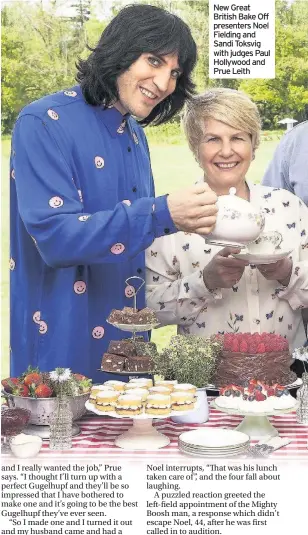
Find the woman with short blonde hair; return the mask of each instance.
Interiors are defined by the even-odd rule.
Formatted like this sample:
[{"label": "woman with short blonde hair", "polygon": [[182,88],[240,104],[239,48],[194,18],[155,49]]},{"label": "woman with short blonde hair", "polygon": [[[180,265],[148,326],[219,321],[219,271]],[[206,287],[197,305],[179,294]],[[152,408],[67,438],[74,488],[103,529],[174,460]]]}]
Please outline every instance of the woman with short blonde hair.
[{"label": "woman with short blonde hair", "polygon": [[261,121],[257,106],[251,100],[248,96],[239,91],[227,88],[215,88],[205,93],[194,96],[185,105],[182,119],[182,123],[189,146],[198,161],[198,147],[204,135],[204,125],[210,118],[227,124],[236,129],[245,131],[251,135],[253,152],[259,146],[261,126]]}]

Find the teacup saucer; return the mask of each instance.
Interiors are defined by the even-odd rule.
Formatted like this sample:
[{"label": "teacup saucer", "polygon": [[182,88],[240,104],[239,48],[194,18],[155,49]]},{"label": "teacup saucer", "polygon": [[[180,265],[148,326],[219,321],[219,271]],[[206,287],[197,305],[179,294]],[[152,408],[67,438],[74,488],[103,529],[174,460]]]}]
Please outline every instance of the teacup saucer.
[{"label": "teacup saucer", "polygon": [[250,265],[251,264],[257,265],[260,264],[269,264],[274,263],[288,256],[292,251],[292,250],[283,251],[279,250],[270,254],[268,253],[251,253],[246,249],[238,254],[232,254],[233,257],[248,261]]},{"label": "teacup saucer", "polygon": [[204,237],[205,241],[205,242],[210,245],[213,245],[223,247],[233,247],[244,249],[246,250],[247,245],[245,245],[242,243],[228,241],[222,240],[216,240]]}]

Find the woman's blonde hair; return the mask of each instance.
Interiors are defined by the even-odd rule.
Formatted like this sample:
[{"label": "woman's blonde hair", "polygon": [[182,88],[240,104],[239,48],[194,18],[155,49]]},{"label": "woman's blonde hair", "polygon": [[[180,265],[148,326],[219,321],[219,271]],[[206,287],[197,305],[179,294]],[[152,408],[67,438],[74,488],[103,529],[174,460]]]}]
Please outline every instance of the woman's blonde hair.
[{"label": "woman's blonde hair", "polygon": [[193,97],[186,103],[182,119],[182,123],[190,148],[197,159],[199,146],[204,136],[205,121],[212,119],[222,122],[232,127],[248,133],[251,137],[253,150],[257,148],[260,140],[261,122],[260,116],[257,107],[247,95],[237,90],[226,88],[213,88],[202,94],[197,95]]}]

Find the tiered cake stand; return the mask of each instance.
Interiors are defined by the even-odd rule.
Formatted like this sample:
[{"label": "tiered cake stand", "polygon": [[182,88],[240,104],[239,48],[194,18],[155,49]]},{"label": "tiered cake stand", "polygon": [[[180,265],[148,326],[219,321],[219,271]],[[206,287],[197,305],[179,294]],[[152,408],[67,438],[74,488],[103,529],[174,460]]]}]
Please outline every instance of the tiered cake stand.
[{"label": "tiered cake stand", "polygon": [[[190,411],[172,411],[167,415],[158,415],[144,414],[133,416],[135,417],[119,415],[115,412],[111,411],[104,412],[97,410],[93,404],[88,401],[86,403],[86,408],[90,411],[98,415],[105,416],[110,416],[116,418],[129,418],[133,420],[133,425],[115,440],[115,445],[126,450],[156,450],[168,445],[170,441],[168,437],[161,433],[152,425],[153,419],[163,419],[168,418],[171,416],[187,414]],[[197,402],[193,410],[199,407],[199,403]]]},{"label": "tiered cake stand", "polygon": [[[136,333],[146,332],[151,330],[159,326],[159,323],[145,324],[126,324],[112,323],[107,320],[107,323],[122,331],[132,333],[132,342],[134,343],[136,339]],[[101,370],[105,373],[127,376],[131,378],[136,377],[149,376],[153,376],[152,371],[127,371],[115,372],[111,371]],[[138,291],[144,286],[145,282],[141,277],[133,276],[125,280],[127,287],[133,288],[130,283],[133,279],[137,279],[141,281],[140,285],[136,290],[134,287],[134,292],[132,296],[134,300],[134,310],[137,311],[137,307],[136,298]]]},{"label": "tiered cake stand", "polygon": [[260,438],[265,436],[272,437],[278,436],[278,431],[271,423],[268,418],[268,416],[279,416],[296,411],[296,405],[290,409],[272,410],[268,412],[257,413],[249,412],[246,413],[240,410],[224,408],[216,404],[215,399],[211,403],[212,407],[220,411],[228,414],[245,416],[240,424],[234,430],[240,431],[249,435],[251,439]]}]

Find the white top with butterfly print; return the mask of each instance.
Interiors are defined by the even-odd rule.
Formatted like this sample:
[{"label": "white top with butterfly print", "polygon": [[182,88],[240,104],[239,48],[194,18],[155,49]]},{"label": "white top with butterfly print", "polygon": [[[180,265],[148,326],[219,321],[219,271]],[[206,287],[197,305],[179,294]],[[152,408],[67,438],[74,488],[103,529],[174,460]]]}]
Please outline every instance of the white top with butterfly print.
[{"label": "white top with butterfly print", "polygon": [[282,250],[292,250],[293,269],[289,285],[283,288],[277,281],[266,280],[255,266],[247,266],[239,283],[230,289],[210,291],[204,285],[202,271],[205,266],[222,247],[207,245],[201,236],[182,232],[156,239],[146,253],[147,273],[146,277],[147,291],[147,305],[156,311],[158,319],[162,325],[178,324],[178,334],[194,334],[207,336],[219,332],[273,332],[286,336],[292,349],[302,345],[305,340],[305,336],[301,313],[301,308],[308,308],[308,207],[297,197],[286,190],[257,185],[250,185],[250,201],[256,208],[263,209],[266,215],[265,231],[277,230],[283,235]]}]

